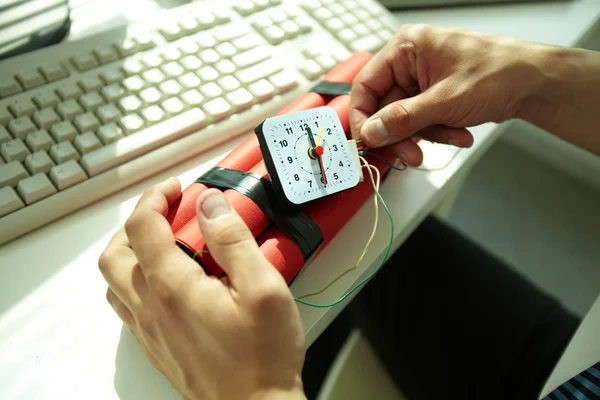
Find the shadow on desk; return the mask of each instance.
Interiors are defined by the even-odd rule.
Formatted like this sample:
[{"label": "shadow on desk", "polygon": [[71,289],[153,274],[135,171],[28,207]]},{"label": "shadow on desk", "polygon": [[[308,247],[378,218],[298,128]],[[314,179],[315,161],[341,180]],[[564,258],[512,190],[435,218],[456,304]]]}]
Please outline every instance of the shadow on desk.
[{"label": "shadow on desk", "polygon": [[121,331],[119,343],[115,360],[115,369],[114,384],[115,390],[121,400],[182,400],[181,396],[172,386],[165,376],[153,367],[147,358],[142,347],[137,339],[124,324]]}]

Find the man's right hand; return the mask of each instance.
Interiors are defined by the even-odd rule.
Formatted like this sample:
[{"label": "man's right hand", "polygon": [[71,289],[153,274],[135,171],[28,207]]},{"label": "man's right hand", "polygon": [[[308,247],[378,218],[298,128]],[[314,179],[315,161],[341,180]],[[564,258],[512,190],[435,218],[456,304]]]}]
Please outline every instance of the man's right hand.
[{"label": "man's right hand", "polygon": [[521,41],[517,39],[455,29],[446,29],[425,25],[408,25],[402,27],[387,44],[356,77],[353,84],[350,118],[353,137],[364,141],[365,145],[372,148],[385,146],[405,162],[411,165],[421,165],[423,156],[420,147],[410,139],[416,134],[434,141],[469,148],[473,143],[473,136],[464,128],[492,121],[499,122],[518,117],[523,103],[536,94],[543,81],[542,67],[544,60],[539,57],[549,46]]}]

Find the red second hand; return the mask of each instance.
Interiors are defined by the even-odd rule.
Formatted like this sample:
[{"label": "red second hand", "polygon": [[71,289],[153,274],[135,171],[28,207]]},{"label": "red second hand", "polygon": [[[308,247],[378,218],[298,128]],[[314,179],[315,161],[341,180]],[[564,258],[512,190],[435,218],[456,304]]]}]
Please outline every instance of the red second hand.
[{"label": "red second hand", "polygon": [[324,152],[324,148],[321,146],[317,146],[314,150],[315,154],[318,156],[321,172],[323,179],[323,183],[325,187],[327,184],[327,180],[323,161],[322,156]]}]

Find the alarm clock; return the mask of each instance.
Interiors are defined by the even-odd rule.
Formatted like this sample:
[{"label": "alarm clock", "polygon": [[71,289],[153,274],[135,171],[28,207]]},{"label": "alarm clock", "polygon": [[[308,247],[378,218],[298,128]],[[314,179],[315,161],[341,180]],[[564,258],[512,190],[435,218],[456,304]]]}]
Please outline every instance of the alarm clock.
[{"label": "alarm clock", "polygon": [[358,156],[353,154],[338,116],[334,109],[326,106],[306,110],[267,118],[255,128],[263,158],[275,192],[280,199],[284,199],[294,204],[299,205],[355,187],[360,182]]}]

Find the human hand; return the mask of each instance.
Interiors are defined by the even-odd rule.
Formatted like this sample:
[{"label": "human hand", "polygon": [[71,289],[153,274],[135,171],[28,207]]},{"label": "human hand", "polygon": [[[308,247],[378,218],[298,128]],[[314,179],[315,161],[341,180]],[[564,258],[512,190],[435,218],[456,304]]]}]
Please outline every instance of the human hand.
[{"label": "human hand", "polygon": [[518,117],[522,102],[533,94],[540,81],[536,60],[536,52],[541,45],[525,42],[515,39],[455,29],[446,29],[423,25],[408,25],[402,27],[388,43],[355,78],[352,91],[350,118],[353,137],[364,141],[365,145],[372,148],[385,147],[409,165],[421,165],[423,157],[421,149],[410,137],[415,134],[433,141],[463,147],[470,147],[473,143],[473,136],[464,128],[487,122],[499,122]]},{"label": "human hand", "polygon": [[124,227],[117,232],[99,259],[99,267],[108,284],[107,299],[117,314],[137,337],[152,365],[163,373],[186,399],[236,399],[305,398],[302,388],[301,375],[305,352],[303,330],[295,302],[282,276],[264,257],[247,227],[218,190],[208,189],[197,200],[198,221],[212,256],[228,276],[220,279],[205,274],[202,268],[178,247],[165,216],[169,207],[182,193],[178,179],[170,179],[145,191]]}]

